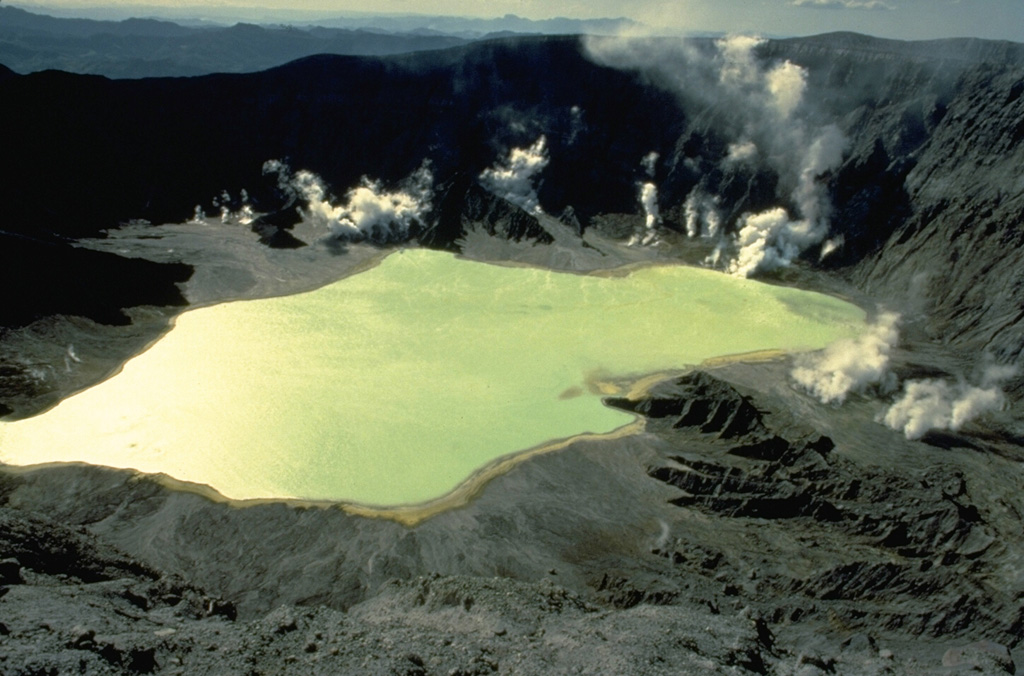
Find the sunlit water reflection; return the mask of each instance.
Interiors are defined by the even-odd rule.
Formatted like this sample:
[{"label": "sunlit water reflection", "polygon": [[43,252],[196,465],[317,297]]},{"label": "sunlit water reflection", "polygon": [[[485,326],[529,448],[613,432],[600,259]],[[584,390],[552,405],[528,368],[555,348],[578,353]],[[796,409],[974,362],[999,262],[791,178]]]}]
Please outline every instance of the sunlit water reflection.
[{"label": "sunlit water reflection", "polygon": [[626,376],[684,367],[711,357],[765,349],[808,350],[857,332],[863,326],[863,311],[838,299],[683,266],[642,267],[625,276],[575,275],[531,268],[481,264],[426,250],[410,250],[387,257],[378,267],[310,293],[280,298],[228,303],[186,312],[163,339],[124,366],[123,372],[34,418],[0,425],[0,460],[15,465],[68,460],[168,474],[178,479],[207,484],[231,498],[282,497],[352,501],[382,505],[418,502],[442,496],[494,458],[583,432],[607,432],[629,422],[632,416],[603,406],[592,385],[593,373]]}]

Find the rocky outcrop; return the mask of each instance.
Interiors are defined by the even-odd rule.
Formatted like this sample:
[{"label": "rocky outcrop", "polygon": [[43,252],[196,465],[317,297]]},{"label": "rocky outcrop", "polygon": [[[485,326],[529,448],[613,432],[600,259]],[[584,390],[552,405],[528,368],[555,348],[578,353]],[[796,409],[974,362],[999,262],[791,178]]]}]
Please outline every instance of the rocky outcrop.
[{"label": "rocky outcrop", "polygon": [[185,306],[186,302],[178,285],[188,280],[192,273],[192,267],[182,264],[163,264],[77,248],[66,242],[0,233],[0,283],[8,291],[0,309],[0,327],[14,328],[27,325],[39,318],[56,315],[76,315],[109,325],[123,325],[131,322],[124,309],[142,305],[167,306]]},{"label": "rocky outcrop", "polygon": [[883,289],[924,315],[933,337],[975,351],[988,351],[1004,360],[1018,361],[1024,349],[1024,332],[1018,251],[1024,214],[1024,185],[1020,170],[1024,155],[1024,67],[990,64],[975,67],[963,74],[938,123],[916,156],[914,169],[907,174],[904,186],[912,211],[877,253],[858,264],[853,278],[869,293],[880,293]]},{"label": "rocky outcrop", "polygon": [[438,211],[435,222],[418,234],[417,239],[423,246],[457,251],[460,247],[460,240],[472,229],[479,228],[491,236],[513,242],[530,241],[537,244],[551,244],[555,240],[540,224],[536,217],[504,199],[489,192],[479,185],[473,177],[459,174],[449,185],[441,187]]},{"label": "rocky outcrop", "polygon": [[[791,537],[821,550],[816,562],[799,574],[793,569],[757,575],[758,582],[735,587],[734,595],[765,594],[808,599],[770,612],[785,613],[820,602],[851,603],[890,630],[937,637],[958,635],[970,627],[1015,645],[1014,635],[1024,627],[1024,618],[1007,588],[996,594],[967,580],[985,576],[1006,554],[1001,543],[1007,535],[989,520],[972,495],[966,475],[954,468],[936,467],[906,476],[893,468],[866,468],[848,460],[832,440],[806,428],[785,426],[781,435],[769,424],[738,439],[709,436],[702,427],[698,438],[677,431],[674,444],[678,451],[649,469],[649,476],[679,491],[670,503],[709,516],[721,533],[757,528],[770,533],[762,545]],[[659,554],[698,574],[722,574],[727,560],[741,567],[746,556],[705,543],[697,552],[682,542],[657,548]],[[698,403],[712,389],[719,407],[736,412],[751,402],[729,385],[704,373],[689,378],[706,385],[701,393],[691,390]],[[657,408],[651,407],[646,415],[657,418]],[[685,409],[685,393],[676,402]],[[775,551],[771,560],[785,557]]]},{"label": "rocky outcrop", "polygon": [[641,414],[648,418],[673,418],[672,423],[673,428],[696,427],[703,433],[713,434],[720,439],[728,439],[751,434],[762,436],[766,431],[760,413],[747,398],[738,393],[734,388],[702,371],[698,371],[668,383],[660,383],[639,399],[617,398],[605,398],[605,404]]}]

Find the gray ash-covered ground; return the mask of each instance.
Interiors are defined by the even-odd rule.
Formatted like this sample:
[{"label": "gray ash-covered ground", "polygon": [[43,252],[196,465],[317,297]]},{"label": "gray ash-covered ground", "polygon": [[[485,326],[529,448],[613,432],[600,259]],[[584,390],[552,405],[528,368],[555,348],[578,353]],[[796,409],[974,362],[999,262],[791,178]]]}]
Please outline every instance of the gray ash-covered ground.
[{"label": "gray ash-covered ground", "polygon": [[[369,674],[606,673],[922,674],[1015,673],[1024,636],[1024,422],[1018,409],[1023,379],[1007,380],[1008,405],[954,431],[934,430],[915,441],[877,422],[895,395],[852,391],[842,405],[823,404],[793,383],[791,358],[710,365],[606,402],[641,415],[643,431],[619,437],[582,439],[514,466],[488,483],[470,503],[409,526],[330,507],[283,503],[236,505],[161,477],[76,465],[0,470],[0,673]],[[185,307],[302,291],[362,270],[399,243],[296,246],[316,238],[284,207],[250,228],[217,222],[118,226],[128,218],[183,219],[200,196],[257,182],[262,161],[288,155],[342,191],[364,173],[398,181],[432,150],[437,187],[432,221],[416,233],[419,243],[479,259],[584,271],[654,260],[700,263],[715,244],[686,237],[685,199],[696,189],[719,196],[724,229],[734,236],[743,213],[791,201],[775,166],[730,164],[728,108],[698,95],[678,95],[661,71],[635,72],[594,65],[574,38],[490,42],[464,50],[390,60],[314,59],[255,75],[115,83],[54,73],[0,79],[6,125],[21,131],[9,147],[10,160],[26,170],[2,184],[4,256],[20,265],[0,267],[11,294],[24,268],[41,287],[40,300],[0,309],[0,415],[28,416],[109,375],[162,334]],[[833,123],[848,139],[840,164],[813,178],[845,243],[828,259],[813,248],[769,280],[842,294],[866,308],[903,313],[890,369],[901,379],[964,378],[987,361],[1022,366],[1022,271],[1024,82],[1019,45],[973,41],[909,44],[840,35],[762,44],[757,58],[801,64],[816,104],[806,124]],[[537,196],[553,216],[530,213],[489,194],[474,178],[502,152],[544,132],[553,157]],[[624,246],[644,225],[636,201],[640,157],[660,151],[661,224],[657,246]],[[149,115],[176,156],[154,158],[136,118]],[[50,105],[52,95],[77,92],[75,111]],[[75,265],[46,268],[51,248]],[[79,169],[109,143],[89,174]],[[348,111],[379,114],[376,126]],[[528,121],[528,139],[509,119]]]},{"label": "gray ash-covered ground", "polygon": [[492,482],[477,501],[411,528],[328,509],[275,504],[238,508],[122,471],[63,467],[4,475],[3,489],[4,673],[522,673],[979,673],[1014,673],[1009,652],[1022,632],[1019,530],[1022,492],[1015,459],[981,446],[936,448],[878,429],[899,465],[877,465],[856,457],[856,438],[872,423],[859,411],[824,434],[792,416],[783,404],[801,393],[757,392],[726,380],[782,381],[783,362],[699,372],[660,384],[646,396],[612,404],[649,412],[646,432],[621,440],[580,442],[518,466]]}]

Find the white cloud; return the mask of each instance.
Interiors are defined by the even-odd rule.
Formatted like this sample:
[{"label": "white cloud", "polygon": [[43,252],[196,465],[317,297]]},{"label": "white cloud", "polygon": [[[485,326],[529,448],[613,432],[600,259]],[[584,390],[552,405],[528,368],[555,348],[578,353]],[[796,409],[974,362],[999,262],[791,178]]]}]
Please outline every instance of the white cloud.
[{"label": "white cloud", "polygon": [[645,212],[645,225],[647,229],[653,229],[659,220],[658,192],[655,184],[651,182],[642,183],[640,190],[640,200]]},{"label": "white cloud", "polygon": [[543,213],[539,204],[534,183],[536,178],[549,163],[545,137],[541,136],[528,148],[513,148],[505,160],[486,170],[479,177],[480,182],[486,189],[531,213]]},{"label": "white cloud", "polygon": [[750,161],[756,158],[758,154],[758,149],[755,143],[751,141],[743,141],[735,143],[728,144],[728,153],[725,161],[728,163],[740,163]]},{"label": "white cloud", "polygon": [[798,7],[803,7],[819,9],[844,9],[867,10],[890,10],[894,9],[893,5],[882,0],[792,0],[791,5]]},{"label": "white cloud", "polygon": [[799,356],[791,373],[794,380],[823,403],[843,403],[850,392],[862,392],[873,385],[888,389],[893,385],[893,377],[889,371],[890,355],[899,338],[898,325],[900,317],[896,313],[885,312],[880,314],[862,335],[854,339],[845,339],[834,342],[821,351]]},{"label": "white cloud", "polygon": [[394,190],[386,190],[380,182],[364,177],[360,185],[348,191],[344,203],[333,205],[323,180],[313,172],[301,170],[292,174],[287,166],[276,159],[264,163],[264,173],[278,173],[278,186],[307,203],[302,216],[316,225],[326,227],[332,237],[357,240],[366,239],[377,242],[400,241],[406,238],[413,224],[422,222],[431,209],[433,176],[426,163]]},{"label": "white cloud", "polygon": [[985,370],[979,385],[972,385],[964,381],[953,383],[937,379],[909,381],[904,386],[902,396],[886,410],[879,420],[892,429],[900,431],[909,439],[919,439],[930,430],[940,429],[959,430],[967,423],[988,412],[1002,409],[1007,401],[1001,387],[1002,382],[1016,375],[1017,369],[1011,366],[992,366]]}]

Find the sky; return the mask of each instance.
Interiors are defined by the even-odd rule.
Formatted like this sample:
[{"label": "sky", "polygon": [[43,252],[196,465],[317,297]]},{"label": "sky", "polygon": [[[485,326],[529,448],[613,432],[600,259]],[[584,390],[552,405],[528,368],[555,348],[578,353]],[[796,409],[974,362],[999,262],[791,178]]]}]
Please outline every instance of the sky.
[{"label": "sky", "polygon": [[[15,4],[37,11],[45,11],[46,7],[75,8],[144,4],[177,9],[196,7],[199,15],[203,6],[258,6],[270,9],[321,13],[325,16],[367,12],[387,14],[434,14],[460,16],[495,17],[511,14],[534,19],[562,16],[574,18],[625,17],[641,22],[657,32],[709,32],[754,33],[770,36],[801,35],[846,30],[899,39],[926,39],[946,37],[979,37],[1024,42],[1024,0],[627,0],[441,0],[215,0],[127,0],[120,2],[97,0],[29,0]],[[258,9],[250,15],[259,16]]]}]

